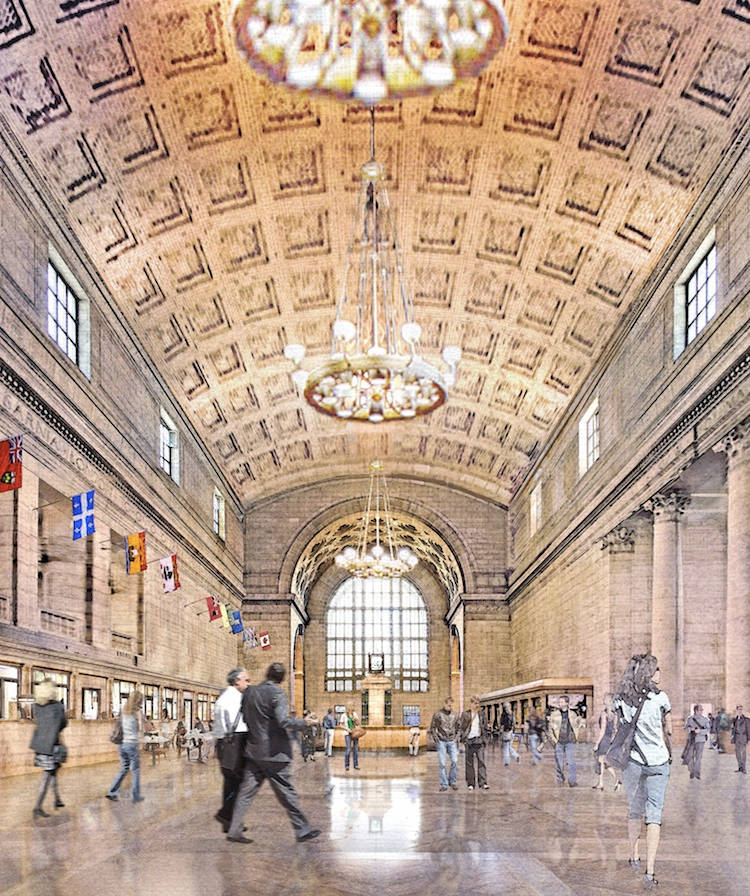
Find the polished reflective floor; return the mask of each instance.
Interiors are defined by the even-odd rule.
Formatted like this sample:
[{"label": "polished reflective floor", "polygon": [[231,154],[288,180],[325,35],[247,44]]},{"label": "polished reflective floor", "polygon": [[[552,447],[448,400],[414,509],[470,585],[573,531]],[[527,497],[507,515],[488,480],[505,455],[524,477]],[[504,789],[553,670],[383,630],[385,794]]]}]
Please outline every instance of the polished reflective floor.
[{"label": "polished reflective floor", "polygon": [[[459,791],[438,792],[436,753],[421,753],[416,759],[403,755],[361,755],[361,771],[344,773],[341,754],[327,761],[319,753],[315,763],[295,761],[295,779],[305,813],[324,834],[310,843],[296,844],[289,821],[266,785],[255,798],[246,819],[251,845],[228,843],[214,819],[221,783],[218,767],[171,757],[154,765],[144,756],[142,786],[145,802],[133,805],[125,791],[117,804],[103,799],[117,763],[60,771],[60,791],[66,807],[55,811],[46,797],[51,818],[32,820],[31,812],[38,783],[38,774],[0,780],[0,892],[28,896],[163,896],[274,894],[337,896],[440,894],[513,894],[517,896],[595,896],[642,893],[642,882],[627,867],[625,793],[592,790],[591,749],[579,747],[579,787],[556,787],[549,753],[537,768],[524,753],[520,764],[503,767],[501,753],[488,750],[489,792],[468,792],[463,779],[463,756],[459,757]],[[733,754],[705,753],[702,781],[689,781],[686,768],[674,764],[665,807],[662,841],[656,868],[660,894],[750,895],[750,781],[736,770]]]}]

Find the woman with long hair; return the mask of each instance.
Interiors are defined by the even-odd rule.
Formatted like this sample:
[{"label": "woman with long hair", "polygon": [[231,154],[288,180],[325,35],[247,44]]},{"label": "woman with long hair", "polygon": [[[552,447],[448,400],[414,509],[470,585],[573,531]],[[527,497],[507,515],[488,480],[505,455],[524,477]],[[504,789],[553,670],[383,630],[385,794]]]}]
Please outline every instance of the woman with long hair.
[{"label": "woman with long hair", "polygon": [[133,802],[139,802],[144,799],[140,793],[140,739],[143,728],[143,715],[141,711],[143,696],[139,691],[132,691],[121,711],[122,741],[118,746],[121,766],[106,796],[107,799],[115,801],[119,798],[117,794],[121,784],[128,772],[132,773],[131,788],[131,794]]},{"label": "woman with long hair", "polygon": [[37,724],[29,747],[35,752],[34,764],[43,769],[43,775],[33,813],[34,817],[49,817],[42,807],[43,800],[51,782],[55,799],[54,806],[59,809],[65,806],[59,795],[57,775],[61,762],[60,750],[54,749],[60,745],[59,734],[67,725],[64,706],[57,698],[57,687],[52,680],[46,678],[35,688],[34,718]]},{"label": "woman with long hair", "polygon": [[671,723],[669,715],[671,707],[667,694],[659,689],[660,673],[657,658],[650,654],[643,654],[632,657],[621,682],[614,706],[627,724],[638,714],[629,762],[623,773],[623,777],[629,805],[628,831],[630,846],[629,866],[637,875],[641,872],[640,839],[643,820],[646,825],[646,865],[643,881],[644,889],[651,890],[658,882],[654,875],[655,859],[659,844],[663,805],[669,776]]},{"label": "woman with long hair", "polygon": [[618,790],[622,783],[616,769],[606,765],[605,755],[612,742],[616,730],[617,720],[617,714],[613,708],[614,694],[607,692],[604,696],[603,701],[604,705],[598,721],[599,731],[598,738],[594,747],[594,755],[597,761],[599,772],[598,782],[593,785],[593,789],[604,790],[603,780],[605,768],[612,774],[614,781],[614,792]]},{"label": "woman with long hair", "polygon": [[359,718],[352,705],[348,705],[345,712],[341,714],[338,726],[344,730],[345,738],[345,770],[349,771],[350,757],[353,757],[354,769],[358,770],[359,766],[358,739],[353,737],[351,732],[360,725]]}]

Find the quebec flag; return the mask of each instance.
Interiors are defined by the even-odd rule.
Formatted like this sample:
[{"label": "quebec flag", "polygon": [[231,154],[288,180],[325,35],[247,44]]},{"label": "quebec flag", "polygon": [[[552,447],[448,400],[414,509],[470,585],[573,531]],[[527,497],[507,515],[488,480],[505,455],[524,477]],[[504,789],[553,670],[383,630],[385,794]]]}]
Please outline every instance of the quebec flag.
[{"label": "quebec flag", "polygon": [[78,540],[85,536],[93,535],[95,531],[94,514],[94,498],[95,490],[91,490],[71,497],[72,506],[73,528],[72,540]]}]

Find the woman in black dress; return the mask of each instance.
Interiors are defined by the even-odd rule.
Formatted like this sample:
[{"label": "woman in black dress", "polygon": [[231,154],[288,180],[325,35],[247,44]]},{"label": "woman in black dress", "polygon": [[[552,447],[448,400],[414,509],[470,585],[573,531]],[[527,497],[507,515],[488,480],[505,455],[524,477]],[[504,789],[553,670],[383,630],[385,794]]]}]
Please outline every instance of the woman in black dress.
[{"label": "woman in black dress", "polygon": [[64,804],[59,796],[57,773],[63,758],[59,737],[60,733],[67,725],[63,703],[57,700],[57,686],[49,679],[45,679],[36,686],[34,713],[36,727],[30,745],[35,754],[34,764],[44,771],[33,813],[34,817],[49,817],[49,813],[45,812],[42,807],[43,800],[51,782],[55,799],[54,808],[62,808]]},{"label": "woman in black dress", "polygon": [[618,773],[614,768],[607,766],[605,757],[615,733],[617,724],[617,715],[613,709],[614,694],[607,692],[604,696],[604,707],[599,717],[599,736],[594,748],[594,755],[597,761],[599,769],[599,775],[598,782],[593,785],[593,789],[604,790],[603,780],[605,768],[612,774],[614,781],[614,791],[618,791],[622,784]]}]

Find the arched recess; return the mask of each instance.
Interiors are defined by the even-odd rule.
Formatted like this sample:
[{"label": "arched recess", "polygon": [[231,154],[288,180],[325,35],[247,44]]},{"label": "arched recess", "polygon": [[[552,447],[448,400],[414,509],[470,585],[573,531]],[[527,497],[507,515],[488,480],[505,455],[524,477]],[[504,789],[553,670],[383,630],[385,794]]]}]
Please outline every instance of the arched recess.
[{"label": "arched recess", "polygon": [[300,624],[297,628],[295,634],[293,652],[293,677],[292,700],[292,712],[301,716],[304,708],[305,688],[304,665],[304,626]]},{"label": "arched recess", "polygon": [[455,708],[463,709],[463,646],[461,640],[461,633],[456,625],[452,624],[450,628],[450,695],[453,699]]}]

